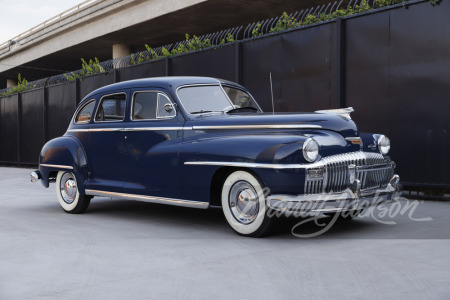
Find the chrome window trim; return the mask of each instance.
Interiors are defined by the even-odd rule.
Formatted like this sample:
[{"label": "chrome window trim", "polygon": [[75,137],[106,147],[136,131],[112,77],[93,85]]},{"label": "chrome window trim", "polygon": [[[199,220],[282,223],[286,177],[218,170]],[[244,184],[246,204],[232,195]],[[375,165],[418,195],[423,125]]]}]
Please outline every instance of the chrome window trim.
[{"label": "chrome window trim", "polygon": [[103,101],[104,98],[110,96],[124,94],[125,96],[125,111],[126,111],[127,96],[126,92],[116,92],[118,93],[114,93],[102,96],[99,101],[97,106],[96,113],[95,111],[93,122],[94,120],[94,124],[113,123],[117,123],[124,122],[125,118],[125,112],[124,114],[123,119],[119,121],[120,120],[112,121],[96,121],[95,118],[98,112],[98,110]]},{"label": "chrome window trim", "polygon": [[[130,110],[130,121],[135,122],[155,121],[160,120],[165,120],[172,119],[176,118],[177,114],[174,103],[167,94],[159,90],[141,90],[133,92]],[[147,119],[135,120],[133,117],[133,111],[135,99],[135,94],[138,93],[151,93],[149,92],[154,92],[158,94],[157,97],[156,118],[157,119]],[[170,117],[158,117],[159,99],[159,94],[166,96],[172,105],[174,109],[175,115]]]},{"label": "chrome window trim", "polygon": [[121,193],[115,192],[111,192],[98,190],[86,189],[86,195],[95,196],[115,197],[127,199],[132,200],[143,201],[153,203],[167,204],[171,205],[188,207],[201,208],[205,209],[209,207],[209,202],[202,202],[198,201],[169,198],[153,196],[148,196],[142,195]]},{"label": "chrome window trim", "polygon": [[[222,87],[223,90],[223,86],[230,88],[232,88],[248,94],[256,105],[259,110],[260,113],[263,113],[263,111],[253,96],[249,91],[246,91],[241,88],[240,88],[233,86],[225,84],[220,84]],[[225,90],[224,92],[226,93]],[[227,95],[228,97],[228,94]],[[231,99],[230,100],[231,102]]]},{"label": "chrome window trim", "polygon": [[212,83],[198,84],[194,84],[182,85],[176,88],[176,94],[178,98],[181,105],[186,112],[188,114],[191,116],[195,116],[195,114],[191,114],[185,107],[181,98],[178,93],[180,89],[189,87],[204,86],[218,86],[222,89],[222,93],[223,92],[230,103],[230,104],[233,108],[233,104],[232,102],[225,91],[223,89],[220,83],[221,82],[216,83]]},{"label": "chrome window trim", "polygon": [[92,118],[92,114],[91,113],[91,117],[89,121],[80,122],[76,122],[76,120],[79,115],[84,108],[91,103],[94,102],[94,107],[93,112],[95,108],[95,104],[96,98],[95,100],[94,98],[87,101],[86,102],[86,103],[79,108],[77,109],[72,118],[72,122],[70,122],[77,125],[82,124],[87,124],[91,122]]},{"label": "chrome window trim", "polygon": [[71,166],[62,165],[46,164],[40,164],[40,166],[45,167],[59,168],[66,169],[73,169],[73,167]]}]

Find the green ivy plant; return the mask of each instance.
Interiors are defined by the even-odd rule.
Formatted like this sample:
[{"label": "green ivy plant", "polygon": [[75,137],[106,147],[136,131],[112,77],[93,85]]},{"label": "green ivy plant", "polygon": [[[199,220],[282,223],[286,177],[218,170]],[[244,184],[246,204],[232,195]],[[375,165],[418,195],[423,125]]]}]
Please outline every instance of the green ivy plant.
[{"label": "green ivy plant", "polygon": [[90,75],[101,73],[105,73],[105,69],[101,65],[97,57],[95,57],[94,60],[90,59],[88,63],[87,61],[82,58],[81,59],[82,64],[82,68],[80,73],[75,73],[73,72],[64,74],[64,77],[69,81],[74,81],[78,78]]},{"label": "green ivy plant", "polygon": [[26,91],[36,86],[31,86],[28,81],[24,78],[22,78],[20,72],[18,75],[18,82],[17,86],[15,86],[3,93],[2,92],[2,96],[9,96],[18,93]]},{"label": "green ivy plant", "polygon": [[[323,13],[319,15],[308,14],[302,20],[298,21],[294,18],[289,16],[285,11],[279,20],[274,27],[270,28],[268,34],[280,32],[287,30],[331,20],[335,19],[339,17],[343,17],[366,12],[376,9],[397,4],[406,3],[408,0],[376,0],[374,7],[370,6],[367,1],[362,1],[360,5],[351,6],[347,9],[339,9],[329,14],[325,14]],[[252,31],[252,38],[258,37],[263,35],[261,28],[262,25],[259,22]],[[436,5],[442,0],[430,0],[431,5]]]}]

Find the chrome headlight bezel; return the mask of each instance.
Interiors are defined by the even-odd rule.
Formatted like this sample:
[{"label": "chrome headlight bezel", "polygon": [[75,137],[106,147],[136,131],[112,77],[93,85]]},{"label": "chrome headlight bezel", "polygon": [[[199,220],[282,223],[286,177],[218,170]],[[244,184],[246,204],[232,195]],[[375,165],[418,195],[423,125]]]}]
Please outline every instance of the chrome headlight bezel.
[{"label": "chrome headlight bezel", "polygon": [[303,156],[308,162],[312,162],[316,161],[319,155],[319,144],[312,138],[307,138],[303,144],[302,153],[303,151]]},{"label": "chrome headlight bezel", "polygon": [[383,135],[381,135],[378,137],[377,144],[379,152],[383,155],[387,155],[389,153],[390,149],[390,140],[387,136]]}]

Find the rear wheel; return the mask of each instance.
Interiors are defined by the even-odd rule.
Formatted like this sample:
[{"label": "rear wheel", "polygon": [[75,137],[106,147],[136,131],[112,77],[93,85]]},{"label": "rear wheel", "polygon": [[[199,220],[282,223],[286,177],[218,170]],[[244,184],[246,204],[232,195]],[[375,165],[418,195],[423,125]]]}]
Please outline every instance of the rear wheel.
[{"label": "rear wheel", "polygon": [[92,197],[84,195],[80,195],[75,175],[73,173],[65,171],[59,171],[57,175],[56,182],[56,192],[58,201],[64,211],[68,213],[72,213],[76,214],[85,212],[89,205]]},{"label": "rear wheel", "polygon": [[267,208],[262,185],[258,179],[250,173],[243,171],[235,171],[227,177],[223,185],[221,199],[223,212],[230,226],[240,235],[252,237],[259,237],[267,234],[272,226],[272,220],[267,214]]}]

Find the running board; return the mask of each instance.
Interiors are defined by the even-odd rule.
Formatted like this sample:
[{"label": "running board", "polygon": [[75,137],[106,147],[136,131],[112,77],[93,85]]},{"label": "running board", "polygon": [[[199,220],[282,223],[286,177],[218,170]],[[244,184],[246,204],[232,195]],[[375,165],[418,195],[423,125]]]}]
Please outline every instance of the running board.
[{"label": "running board", "polygon": [[209,203],[205,202],[194,201],[178,199],[160,197],[129,194],[113,192],[104,191],[87,189],[85,191],[86,195],[93,196],[107,197],[123,199],[140,201],[152,203],[164,204],[178,206],[196,208],[206,209],[209,207]]}]

